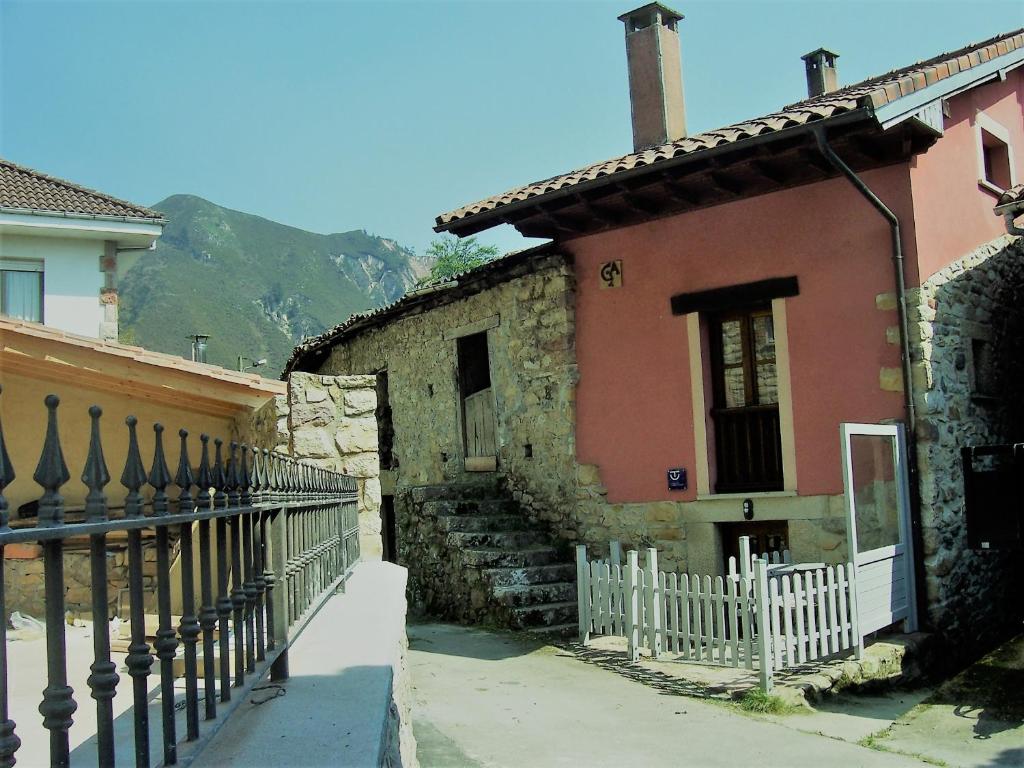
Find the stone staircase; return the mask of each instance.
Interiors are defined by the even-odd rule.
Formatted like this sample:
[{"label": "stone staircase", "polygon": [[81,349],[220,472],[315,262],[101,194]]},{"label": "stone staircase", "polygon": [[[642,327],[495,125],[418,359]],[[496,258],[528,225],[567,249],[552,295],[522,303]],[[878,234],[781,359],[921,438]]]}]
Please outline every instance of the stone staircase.
[{"label": "stone staircase", "polygon": [[529,520],[504,489],[499,479],[465,484],[416,487],[407,492],[406,514],[399,516],[400,561],[409,568],[410,591],[414,608],[431,615],[469,623],[546,632],[568,632],[577,630],[575,567],[567,547]]}]

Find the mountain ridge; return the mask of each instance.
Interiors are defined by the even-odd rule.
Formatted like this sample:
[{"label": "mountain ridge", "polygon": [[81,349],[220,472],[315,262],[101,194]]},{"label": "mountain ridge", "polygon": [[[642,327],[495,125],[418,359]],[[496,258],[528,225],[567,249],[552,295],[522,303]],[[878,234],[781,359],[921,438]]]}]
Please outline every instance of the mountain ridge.
[{"label": "mountain ridge", "polygon": [[269,376],[278,374],[295,344],[344,320],[349,315],[394,301],[430,270],[425,261],[395,241],[359,230],[321,234],[229,208],[192,194],[174,194],[152,206],[169,220],[154,250],[119,265],[120,323],[122,341],[173,354],[190,355],[190,336],[197,333],[210,335],[207,361],[227,367],[237,367],[239,355],[254,361],[265,357],[268,363],[258,371]]}]

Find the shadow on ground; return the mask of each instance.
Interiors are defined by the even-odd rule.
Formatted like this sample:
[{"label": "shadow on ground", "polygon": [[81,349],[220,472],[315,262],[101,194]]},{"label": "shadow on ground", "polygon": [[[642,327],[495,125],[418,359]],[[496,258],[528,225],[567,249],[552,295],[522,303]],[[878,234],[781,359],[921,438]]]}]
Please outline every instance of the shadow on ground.
[{"label": "shadow on ground", "polygon": [[653,688],[667,695],[703,698],[719,698],[728,693],[728,688],[724,686],[709,686],[679,677],[675,677],[630,661],[621,651],[606,650],[580,644],[563,642],[556,644],[566,655],[570,655],[584,662],[613,672],[626,678]]},{"label": "shadow on ground", "polygon": [[[989,654],[941,686],[925,703],[932,705],[951,705],[957,717],[974,720],[974,739],[986,740],[998,733],[1024,725],[1024,634]],[[1024,750],[1018,750],[1023,758]]]},{"label": "shadow on ground", "polygon": [[417,620],[407,623],[407,633],[410,649],[422,652],[494,661],[527,655],[549,645],[549,638],[500,630],[435,623],[427,619]]}]

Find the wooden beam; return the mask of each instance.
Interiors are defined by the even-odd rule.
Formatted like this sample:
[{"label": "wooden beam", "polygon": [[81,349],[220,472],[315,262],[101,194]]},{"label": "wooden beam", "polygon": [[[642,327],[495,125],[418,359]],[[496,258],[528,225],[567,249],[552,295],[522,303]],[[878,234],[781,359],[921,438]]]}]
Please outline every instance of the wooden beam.
[{"label": "wooden beam", "polygon": [[835,174],[835,171],[825,158],[821,154],[817,149],[804,147],[798,151],[799,157],[804,162],[807,167],[816,171],[823,178],[828,178]]},{"label": "wooden beam", "polygon": [[701,201],[701,197],[699,193],[691,187],[680,182],[672,178],[668,173],[662,174],[662,182],[668,196],[675,201],[684,203],[692,207],[698,206]]},{"label": "wooden beam", "polygon": [[750,167],[754,172],[777,185],[784,185],[793,179],[793,175],[778,164],[766,159],[755,159],[750,162]]},{"label": "wooden beam", "polygon": [[605,205],[600,204],[581,195],[577,194],[575,198],[580,206],[591,217],[602,226],[609,227],[617,226],[623,223],[625,217],[620,213],[614,210]]},{"label": "wooden beam", "polygon": [[733,175],[720,170],[712,170],[709,174],[709,178],[721,189],[733,196],[741,196],[748,188],[744,185]]},{"label": "wooden beam", "polygon": [[657,215],[663,212],[665,207],[648,198],[626,188],[620,184],[616,186],[620,193],[620,197],[627,207],[632,210],[643,215]]},{"label": "wooden beam", "polygon": [[557,211],[549,210],[549,206],[542,204],[538,206],[542,212],[542,217],[551,223],[553,227],[559,231],[574,235],[587,231],[586,222],[576,217],[561,212],[561,208]]}]

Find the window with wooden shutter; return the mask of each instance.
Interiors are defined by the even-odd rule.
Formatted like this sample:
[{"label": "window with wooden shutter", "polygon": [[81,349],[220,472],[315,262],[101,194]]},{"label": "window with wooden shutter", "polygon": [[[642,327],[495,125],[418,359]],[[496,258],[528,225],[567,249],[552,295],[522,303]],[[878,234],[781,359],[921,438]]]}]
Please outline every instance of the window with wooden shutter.
[{"label": "window with wooden shutter", "polygon": [[774,323],[770,306],[757,306],[746,310],[723,312],[711,317],[711,333],[713,373],[713,400],[712,417],[714,424],[717,472],[715,490],[720,493],[783,490],[783,476],[778,399],[778,377],[775,353]]}]

